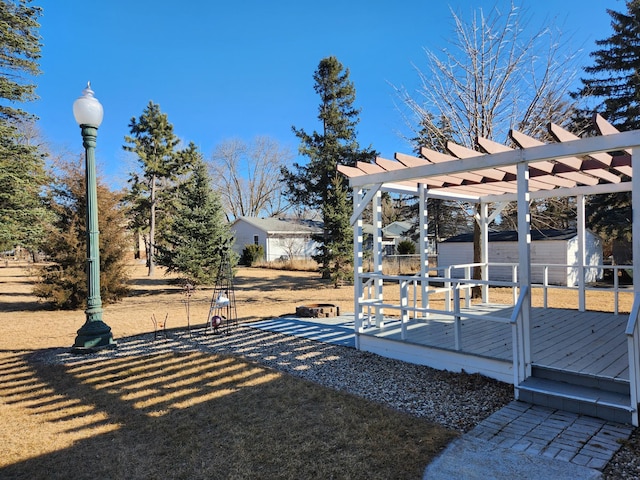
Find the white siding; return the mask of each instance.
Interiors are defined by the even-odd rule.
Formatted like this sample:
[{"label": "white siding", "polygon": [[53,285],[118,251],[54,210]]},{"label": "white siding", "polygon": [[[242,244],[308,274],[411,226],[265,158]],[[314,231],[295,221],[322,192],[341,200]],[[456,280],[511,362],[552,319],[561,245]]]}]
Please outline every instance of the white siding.
[{"label": "white siding", "polygon": [[317,253],[318,243],[311,240],[310,235],[298,234],[290,235],[278,235],[270,236],[267,240],[268,248],[265,252],[268,261],[273,261],[285,257],[291,256],[294,258],[308,258]]},{"label": "white siding", "polygon": [[[601,239],[590,232],[586,233],[586,265],[602,265],[604,260],[603,255]],[[569,240],[569,246],[567,250],[567,263],[573,265],[578,264],[578,244],[577,237]],[[603,273],[601,269],[592,268],[585,271],[585,278],[587,282],[593,282],[601,278]],[[578,269],[571,269],[568,275],[568,283],[571,287],[578,284]]]},{"label": "white siding", "polygon": [[246,244],[254,244],[254,235],[258,235],[258,244],[263,246],[266,253],[267,248],[266,241],[267,233],[244,221],[238,221],[233,226],[233,232],[235,239],[233,246],[233,250],[239,255],[241,255]]},{"label": "white siding", "polygon": [[232,226],[232,230],[235,240],[233,247],[234,251],[240,256],[246,244],[255,244],[254,236],[258,235],[258,244],[264,248],[265,256],[265,260],[270,261],[274,261],[286,256],[291,256],[295,258],[309,258],[316,253],[319,244],[311,239],[311,231],[304,231],[294,230],[290,231],[270,232],[264,230],[243,219],[238,219]]},{"label": "white siding", "polygon": [[[531,245],[531,259],[532,265],[531,274],[533,283],[543,283],[544,271],[542,265],[578,265],[577,236],[569,240],[551,240],[533,241]],[[442,267],[458,264],[473,263],[473,244],[468,242],[445,242],[438,245],[438,266]],[[518,263],[518,242],[489,242],[488,263]],[[573,286],[577,285],[578,268],[552,267],[548,269],[548,284]],[[587,232],[586,244],[588,265],[598,265],[603,263],[601,240],[591,232]],[[489,279],[496,281],[512,281],[512,267],[489,266]],[[598,268],[586,271],[586,280],[591,283],[601,277],[602,273]],[[464,275],[463,269],[452,272],[452,276],[458,278]]]}]

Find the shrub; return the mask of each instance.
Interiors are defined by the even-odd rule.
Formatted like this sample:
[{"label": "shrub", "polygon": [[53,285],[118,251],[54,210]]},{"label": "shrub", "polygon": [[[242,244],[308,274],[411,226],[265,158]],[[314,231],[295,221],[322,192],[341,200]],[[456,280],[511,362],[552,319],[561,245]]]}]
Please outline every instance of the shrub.
[{"label": "shrub", "polygon": [[398,243],[397,248],[398,254],[403,255],[411,255],[416,253],[416,247],[414,243],[410,240],[402,240],[402,241]]},{"label": "shrub", "polygon": [[262,245],[248,244],[244,246],[242,254],[240,261],[241,264],[247,266],[252,266],[258,261],[262,260],[264,257],[264,249]]},{"label": "shrub", "polygon": [[[86,265],[87,261],[86,240],[86,211],[84,170],[74,163],[61,164],[61,175],[57,182],[53,185],[49,202],[51,210],[56,213],[56,221],[49,225],[47,237],[41,249],[50,261],[39,268],[37,274],[40,278],[34,287],[34,294],[48,301],[56,309],[74,309],[86,307],[87,293]],[[126,222],[124,210],[121,205],[121,194],[111,191],[98,179],[97,191],[98,209],[100,264],[100,296],[103,304],[114,303],[129,293],[127,259],[131,243],[124,226]]]}]

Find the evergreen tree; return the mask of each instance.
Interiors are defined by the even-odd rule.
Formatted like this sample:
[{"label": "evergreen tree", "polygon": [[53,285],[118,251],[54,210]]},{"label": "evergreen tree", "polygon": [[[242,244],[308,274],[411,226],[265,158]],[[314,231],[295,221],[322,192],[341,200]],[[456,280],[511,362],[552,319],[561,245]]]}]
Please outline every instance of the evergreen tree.
[{"label": "evergreen tree", "polygon": [[[460,202],[433,198],[427,198],[428,233],[434,236],[437,240],[467,232],[473,228],[469,220],[473,218],[469,213],[474,207]],[[415,137],[411,139],[415,154],[421,157],[420,148],[424,147],[444,153],[448,153],[446,149],[447,142],[456,138],[451,125],[447,118],[443,115],[436,121],[430,112],[425,112],[424,118],[419,121],[420,127]],[[411,207],[411,211],[416,219],[420,208],[418,203],[414,202]]]},{"label": "evergreen tree", "polygon": [[640,129],[640,0],[631,0],[626,2],[627,12],[623,13],[607,9],[608,14],[612,17],[611,26],[614,32],[610,37],[594,42],[601,48],[590,54],[595,61],[594,65],[584,68],[585,73],[590,74],[590,78],[582,78],[582,88],[573,95],[601,101],[593,108],[604,115],[608,120],[622,130],[631,130]]},{"label": "evergreen tree", "polygon": [[[53,183],[49,197],[49,206],[56,216],[56,220],[50,225],[47,237],[42,247],[51,262],[40,268],[38,273],[40,278],[33,291],[36,295],[49,301],[54,307],[64,309],[74,309],[86,307],[87,292],[86,261],[86,189],[84,171],[84,163],[81,157],[77,163],[66,163],[61,166],[62,176]],[[111,191],[98,179],[98,204],[99,216],[100,284],[102,301],[106,304],[115,302],[128,293],[127,257],[130,246],[130,239],[125,228],[126,220],[124,210],[121,206],[122,195]]]},{"label": "evergreen tree", "polygon": [[[356,126],[359,121],[359,109],[354,108],[355,96],[355,88],[349,77],[349,71],[334,57],[328,57],[321,60],[313,77],[315,81],[314,89],[321,99],[318,118],[323,126],[321,132],[308,133],[304,130],[293,127],[293,131],[300,141],[299,152],[308,158],[309,162],[305,165],[294,163],[292,171],[286,168],[281,169],[286,187],[286,195],[292,204],[307,206],[322,212],[328,202],[341,198],[341,194],[331,192],[336,186],[332,183],[338,164],[355,165],[357,161],[370,161],[375,158],[376,152],[370,148],[361,149],[356,138]],[[332,252],[327,248],[322,248],[318,259],[323,278],[329,278]],[[332,239],[326,224],[319,242],[326,247]]]},{"label": "evergreen tree", "polygon": [[327,233],[329,240],[320,247],[320,253],[313,258],[318,262],[328,258],[328,274],[336,288],[349,281],[353,281],[353,228],[350,223],[350,202],[348,198],[347,191],[342,184],[342,178],[336,174],[332,180],[332,187],[328,195],[327,202],[323,205],[322,213],[324,220],[324,229]]},{"label": "evergreen tree", "polygon": [[135,229],[148,232],[148,249],[147,253],[148,275],[153,276],[155,267],[156,231],[158,223],[157,214],[163,203],[163,192],[167,191],[175,180],[184,172],[186,166],[182,160],[186,157],[177,154],[176,147],[179,142],[173,131],[173,125],[169,123],[167,115],[161,112],[159,105],[149,102],[139,119],[132,118],[129,125],[131,135],[124,138],[127,144],[122,147],[126,150],[136,154],[139,162],[140,171],[131,173],[129,181],[131,190],[127,200],[131,203],[132,225]]},{"label": "evergreen tree", "polygon": [[211,188],[207,167],[194,145],[190,144],[183,154],[190,157],[186,163],[193,165],[193,170],[187,178],[176,190],[176,207],[167,226],[167,230],[163,235],[163,243],[158,246],[158,263],[167,267],[167,272],[176,272],[182,274],[185,280],[193,284],[210,284],[214,282],[219,269],[223,254],[230,254],[231,234],[227,223],[219,194]]},{"label": "evergreen tree", "polygon": [[[603,47],[591,53],[595,64],[584,69],[591,78],[582,78],[582,88],[573,95],[601,102],[593,108],[622,131],[640,129],[640,0],[626,1],[627,13],[606,9],[611,18],[612,35],[605,39],[596,41],[596,45]],[[631,240],[631,192],[620,192],[589,197],[587,205],[587,219],[589,227],[608,240]],[[589,112],[583,111],[582,116],[588,116]]]},{"label": "evergreen tree", "polygon": [[44,170],[44,158],[38,151],[37,147],[24,142],[21,133],[21,123],[31,121],[31,116],[14,105],[35,99],[35,84],[31,82],[30,78],[40,73],[38,63],[40,56],[41,43],[37,31],[39,27],[38,18],[41,14],[41,8],[30,6],[28,0],[8,1],[1,0],[0,5],[0,249],[7,249],[19,245],[35,251],[44,234],[44,225],[48,216],[40,197],[41,188],[47,182]]}]

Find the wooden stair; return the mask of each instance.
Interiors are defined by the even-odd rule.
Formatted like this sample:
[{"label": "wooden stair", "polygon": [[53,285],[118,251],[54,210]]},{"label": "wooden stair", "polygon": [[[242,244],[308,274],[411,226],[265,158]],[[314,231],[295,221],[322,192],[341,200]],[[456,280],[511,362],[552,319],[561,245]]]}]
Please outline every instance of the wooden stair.
[{"label": "wooden stair", "polygon": [[632,414],[635,409],[631,406],[629,382],[615,379],[564,371],[548,367],[534,366],[532,370],[532,376],[528,378],[517,387],[519,400],[529,403],[586,415],[619,423],[632,424]]}]

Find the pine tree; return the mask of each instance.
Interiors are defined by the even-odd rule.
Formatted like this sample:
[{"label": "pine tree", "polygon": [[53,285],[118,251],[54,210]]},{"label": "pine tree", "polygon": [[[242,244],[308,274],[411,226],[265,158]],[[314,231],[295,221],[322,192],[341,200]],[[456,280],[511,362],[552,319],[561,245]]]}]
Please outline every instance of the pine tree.
[{"label": "pine tree", "polygon": [[[434,235],[437,240],[467,232],[473,228],[469,221],[472,217],[468,213],[473,207],[459,202],[433,198],[427,198],[428,233]],[[431,112],[425,112],[424,118],[419,121],[420,127],[416,136],[411,141],[416,155],[421,156],[420,149],[424,147],[447,154],[446,144],[455,137],[451,123],[443,114],[436,122]],[[420,205],[416,201],[411,207],[411,212],[416,219]]]},{"label": "pine tree", "polygon": [[313,258],[319,260],[328,258],[328,272],[333,284],[337,288],[346,282],[352,281],[353,277],[353,228],[350,223],[350,204],[346,190],[343,186],[342,178],[336,174],[332,181],[332,188],[329,193],[328,200],[323,207],[324,229],[328,234],[329,241],[320,247],[320,254]]},{"label": "pine tree", "polygon": [[[626,1],[627,13],[606,9],[611,18],[612,35],[605,39],[596,41],[596,45],[603,48],[590,53],[596,63],[584,69],[587,74],[591,74],[591,78],[582,78],[582,88],[574,96],[601,101],[593,108],[622,131],[640,129],[640,0]],[[631,192],[620,192],[589,197],[587,207],[587,219],[589,227],[607,239],[631,240]],[[587,117],[589,112],[583,111],[582,115]]]},{"label": "pine tree", "polygon": [[158,222],[157,213],[163,202],[163,194],[184,171],[186,166],[182,160],[186,157],[177,154],[176,150],[179,140],[173,132],[173,125],[169,123],[167,115],[161,112],[159,105],[149,102],[139,119],[132,118],[129,124],[131,135],[124,138],[127,144],[122,147],[126,150],[136,154],[139,162],[140,171],[131,173],[129,181],[132,190],[128,198],[131,205],[132,223],[136,229],[148,231],[148,250],[147,255],[148,269],[148,275],[153,276],[155,267],[156,231]]},{"label": "pine tree", "polygon": [[17,1],[0,1],[0,249],[7,249],[19,245],[35,251],[44,235],[44,225],[49,217],[40,198],[40,192],[47,179],[44,170],[44,159],[36,147],[24,142],[21,136],[21,124],[32,120],[30,115],[14,105],[35,99],[35,84],[30,81],[31,77],[40,73],[38,63],[40,56],[41,43],[37,31],[39,27],[38,18],[42,13],[40,8],[29,6],[30,1],[21,0]]},{"label": "pine tree", "polygon": [[[86,266],[86,191],[83,162],[81,157],[77,163],[66,163],[61,166],[62,176],[53,184],[49,198],[49,207],[56,214],[56,219],[51,225],[42,249],[51,261],[40,268],[38,273],[40,278],[33,291],[36,295],[49,301],[54,307],[64,309],[74,309],[86,307],[87,291]],[[125,228],[126,222],[125,212],[121,206],[122,194],[110,191],[98,178],[98,199],[100,242],[100,274],[101,300],[106,304],[115,302],[128,293],[127,257],[129,253],[130,239]]]},{"label": "pine tree", "polygon": [[[323,126],[321,132],[308,133],[304,130],[293,127],[293,131],[300,141],[299,152],[310,159],[306,165],[294,163],[293,170],[282,169],[283,178],[287,189],[286,195],[292,204],[307,206],[322,212],[328,202],[341,197],[339,193],[331,193],[335,186],[332,182],[336,173],[338,164],[347,165],[355,165],[357,161],[370,161],[375,158],[376,152],[370,148],[361,149],[357,141],[356,125],[359,121],[359,109],[354,108],[355,96],[355,88],[349,77],[349,71],[334,57],[328,57],[321,60],[313,77],[315,81],[314,89],[321,99],[318,118]],[[323,248],[318,258],[323,278],[330,278],[331,250]],[[318,240],[326,247],[331,240],[329,231],[325,225],[322,236]]]},{"label": "pine tree", "polygon": [[195,145],[191,144],[183,154],[192,157],[187,161],[194,167],[187,179],[176,189],[175,210],[163,236],[163,243],[158,246],[158,263],[166,267],[168,272],[175,272],[184,276],[184,280],[194,284],[210,284],[215,282],[223,254],[230,254],[231,235],[219,194],[212,189],[206,165],[197,151]]},{"label": "pine tree", "polygon": [[583,70],[592,77],[581,79],[583,86],[575,95],[583,97],[597,99],[601,101],[594,109],[606,116],[609,122],[614,124],[622,131],[640,129],[640,0],[626,1],[627,12],[623,13],[608,9],[606,10],[612,19],[611,25],[614,33],[608,38],[594,42],[602,48],[591,53],[595,63]]}]

